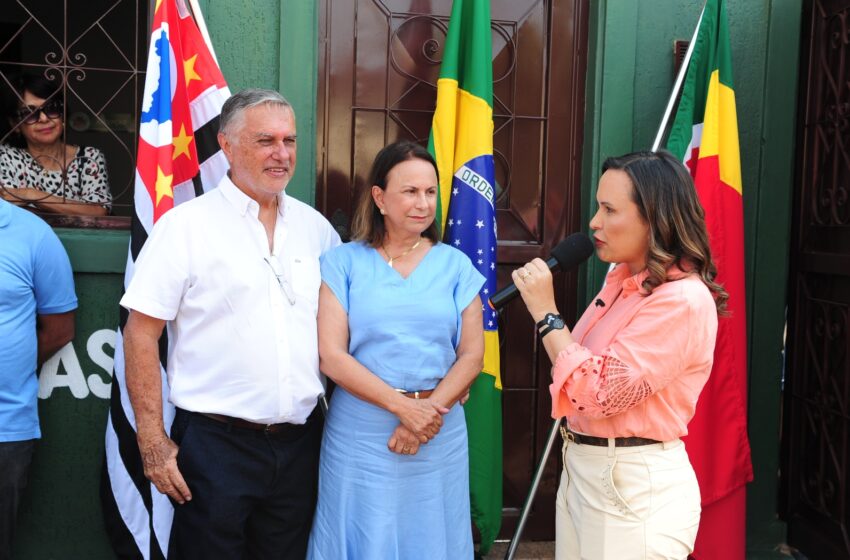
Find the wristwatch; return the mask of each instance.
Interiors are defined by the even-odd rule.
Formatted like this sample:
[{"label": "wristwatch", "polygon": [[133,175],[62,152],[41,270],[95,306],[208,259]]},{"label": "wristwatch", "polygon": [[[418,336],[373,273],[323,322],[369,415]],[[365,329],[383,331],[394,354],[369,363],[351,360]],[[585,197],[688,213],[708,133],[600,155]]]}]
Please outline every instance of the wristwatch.
[{"label": "wristwatch", "polygon": [[536,323],[541,339],[547,334],[553,330],[565,328],[565,323],[561,315],[553,313],[547,313],[543,319]]}]

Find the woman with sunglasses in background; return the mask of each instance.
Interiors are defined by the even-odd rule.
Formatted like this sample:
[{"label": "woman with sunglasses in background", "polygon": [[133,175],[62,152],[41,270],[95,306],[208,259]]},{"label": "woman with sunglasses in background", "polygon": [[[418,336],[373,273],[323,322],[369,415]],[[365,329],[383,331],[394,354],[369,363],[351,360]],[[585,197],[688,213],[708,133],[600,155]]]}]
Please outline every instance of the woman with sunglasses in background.
[{"label": "woman with sunglasses in background", "polygon": [[64,107],[56,83],[39,76],[23,75],[13,81],[15,93],[6,110],[8,122],[12,129],[4,144],[0,144],[0,197],[15,204],[32,207],[43,212],[94,216],[107,215],[111,202],[105,159],[101,151],[92,147],[83,147],[66,144],[64,137]]}]

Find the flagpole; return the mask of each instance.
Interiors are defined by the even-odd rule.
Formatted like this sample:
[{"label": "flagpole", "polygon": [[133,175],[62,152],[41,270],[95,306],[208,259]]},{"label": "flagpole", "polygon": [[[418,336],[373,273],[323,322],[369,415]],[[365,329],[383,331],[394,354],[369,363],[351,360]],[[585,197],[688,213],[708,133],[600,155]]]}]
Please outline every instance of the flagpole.
[{"label": "flagpole", "polygon": [[659,128],[651,149],[652,152],[656,152],[659,148],[668,125],[668,123],[684,80],[695,45],[704,13],[705,6],[703,6],[699,19],[696,25],[695,30],[678,73]]},{"label": "flagpole", "polygon": [[558,434],[562,418],[555,420],[550,431],[542,458],[535,471],[529,492],[523,505],[518,523],[513,537],[506,552],[505,560],[513,560],[515,555],[523,532],[545,468],[546,463]]},{"label": "flagpole", "polygon": [[216,54],[213,47],[203,15],[197,0],[188,0],[193,15],[199,30],[206,44],[209,51],[217,65],[220,67]]}]

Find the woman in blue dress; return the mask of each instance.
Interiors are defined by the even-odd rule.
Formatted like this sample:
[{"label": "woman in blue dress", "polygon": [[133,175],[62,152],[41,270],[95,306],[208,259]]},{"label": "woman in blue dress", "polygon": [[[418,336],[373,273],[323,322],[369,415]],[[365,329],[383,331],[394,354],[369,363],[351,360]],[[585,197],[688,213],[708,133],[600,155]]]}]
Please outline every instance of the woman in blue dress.
[{"label": "woman in blue dress", "polygon": [[307,558],[319,560],[473,559],[469,495],[467,436],[463,409],[458,403],[481,369],[484,349],[481,301],[478,294],[485,280],[462,252],[439,242],[435,219],[438,178],[434,158],[418,144],[402,141],[385,147],[376,157],[370,177],[371,189],[363,193],[352,225],[353,241],[324,255],[318,317],[321,370],[338,384],[331,400],[322,443],[318,501]]}]

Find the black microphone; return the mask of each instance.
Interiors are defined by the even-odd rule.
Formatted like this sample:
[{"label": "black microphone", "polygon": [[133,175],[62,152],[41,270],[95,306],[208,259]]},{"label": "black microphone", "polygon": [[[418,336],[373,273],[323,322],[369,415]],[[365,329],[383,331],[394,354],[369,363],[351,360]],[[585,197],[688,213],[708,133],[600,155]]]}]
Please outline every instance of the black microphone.
[{"label": "black microphone", "polygon": [[[550,270],[554,273],[560,270],[569,270],[575,268],[589,258],[594,251],[594,246],[589,237],[583,233],[574,233],[563,240],[552,249],[551,256],[546,262]],[[515,284],[512,283],[494,294],[490,299],[490,305],[495,309],[499,309],[520,294]]]},{"label": "black microphone", "polygon": [[601,298],[597,298],[595,302],[595,306],[600,307],[605,307],[605,303]]}]

